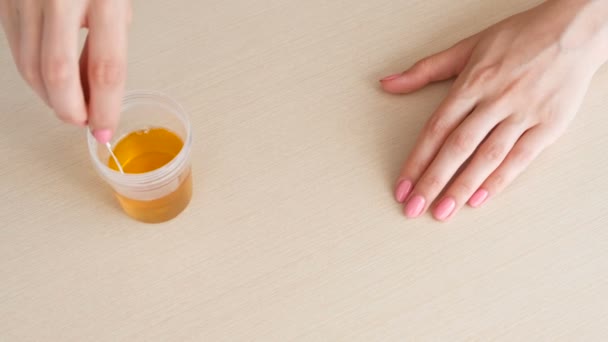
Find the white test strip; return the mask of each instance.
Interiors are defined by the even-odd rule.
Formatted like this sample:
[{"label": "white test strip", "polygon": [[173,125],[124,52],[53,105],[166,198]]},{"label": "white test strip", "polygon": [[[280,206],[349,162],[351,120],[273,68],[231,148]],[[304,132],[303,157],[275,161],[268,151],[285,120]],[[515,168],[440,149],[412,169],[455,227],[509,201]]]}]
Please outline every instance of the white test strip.
[{"label": "white test strip", "polygon": [[116,156],[113,152],[112,148],[109,142],[108,143],[107,141],[106,146],[110,154],[117,166],[121,174],[124,174],[124,171],[121,165]]}]

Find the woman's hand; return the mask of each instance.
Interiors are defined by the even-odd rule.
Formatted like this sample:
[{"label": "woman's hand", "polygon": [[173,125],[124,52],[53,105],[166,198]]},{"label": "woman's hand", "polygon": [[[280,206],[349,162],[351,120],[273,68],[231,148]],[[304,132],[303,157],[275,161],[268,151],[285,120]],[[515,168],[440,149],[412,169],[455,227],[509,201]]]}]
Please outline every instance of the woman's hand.
[{"label": "woman's hand", "polygon": [[509,18],[459,43],[447,50],[421,60],[404,73],[387,77],[381,81],[383,89],[392,93],[411,93],[430,83],[458,76],[449,93],[426,124],[398,179],[395,196],[398,201],[405,204],[405,215],[411,218],[419,217],[435,203],[432,210],[435,219],[448,220],[467,202],[473,207],[479,207],[490,197],[499,193],[521,173],[542,151],[562,134],[578,110],[592,77],[608,56],[608,41],[606,31],[608,20],[608,1],[574,0],[554,0]]},{"label": "woman's hand", "polygon": [[[109,141],[118,121],[123,90],[125,82],[127,50],[127,30],[131,15],[130,1],[126,0],[0,0],[0,17],[15,61],[22,76],[35,91],[55,112],[60,119],[66,122],[83,126],[88,124],[97,140],[103,143]],[[78,42],[79,30],[84,27],[89,28],[88,36],[80,60],[78,56]]]}]

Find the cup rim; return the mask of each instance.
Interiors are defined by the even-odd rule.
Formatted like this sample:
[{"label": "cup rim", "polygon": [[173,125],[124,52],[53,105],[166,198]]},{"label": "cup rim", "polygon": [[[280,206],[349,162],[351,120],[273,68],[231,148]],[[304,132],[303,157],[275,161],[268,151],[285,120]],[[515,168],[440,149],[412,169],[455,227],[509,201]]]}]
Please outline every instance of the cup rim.
[{"label": "cup rim", "polygon": [[101,162],[97,154],[97,149],[100,144],[96,140],[91,131],[87,128],[87,137],[89,153],[92,160],[98,171],[105,178],[113,183],[136,188],[139,186],[146,186],[146,190],[150,190],[150,185],[158,184],[160,187],[166,181],[170,181],[175,173],[182,169],[183,165],[187,163],[191,148],[192,140],[192,135],[190,122],[187,114],[181,105],[171,97],[159,91],[139,90],[126,91],[122,99],[121,110],[121,115],[130,107],[137,104],[137,100],[148,100],[149,103],[163,107],[181,120],[185,128],[186,134],[183,145],[180,151],[171,161],[159,168],[145,173],[131,174],[127,173],[123,174],[116,170],[111,169],[107,164]]}]

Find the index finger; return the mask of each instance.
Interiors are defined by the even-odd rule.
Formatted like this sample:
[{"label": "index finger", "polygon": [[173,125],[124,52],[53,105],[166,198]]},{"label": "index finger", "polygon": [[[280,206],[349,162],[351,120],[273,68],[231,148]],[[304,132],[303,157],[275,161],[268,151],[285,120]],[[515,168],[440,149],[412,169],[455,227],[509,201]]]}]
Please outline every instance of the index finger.
[{"label": "index finger", "polygon": [[48,97],[51,106],[59,118],[66,122],[84,126],[87,118],[86,110],[79,76],[77,52],[80,7],[70,6],[65,2],[49,1],[45,3],[41,50],[41,64],[42,78]]}]

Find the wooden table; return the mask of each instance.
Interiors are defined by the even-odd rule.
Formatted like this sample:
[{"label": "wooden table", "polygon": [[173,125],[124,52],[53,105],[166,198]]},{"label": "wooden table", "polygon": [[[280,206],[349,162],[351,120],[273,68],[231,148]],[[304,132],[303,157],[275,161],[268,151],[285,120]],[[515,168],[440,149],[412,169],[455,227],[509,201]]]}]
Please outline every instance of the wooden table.
[{"label": "wooden table", "polygon": [[23,83],[14,69],[4,40],[0,52],[0,153],[4,159],[0,169],[0,341],[361,341],[544,340],[587,341],[608,339],[608,138],[606,134],[608,71],[605,67],[597,75],[577,119],[563,138],[543,155],[505,193],[480,210],[465,209],[450,224],[438,224],[428,217],[408,222],[391,196],[393,181],[420,128],[446,92],[450,84],[438,84],[410,96],[391,96],[380,92],[376,79],[407,67],[420,57],[444,48],[498,20],[530,7],[538,1],[365,0],[216,0],[200,1],[138,0],[134,4],[128,88],[158,90],[174,96],[191,114],[195,137],[193,157],[195,196],[186,213],[163,225],[140,225],[124,215],[90,163],[83,130],[61,125]]}]

